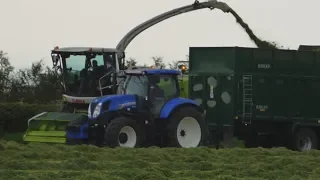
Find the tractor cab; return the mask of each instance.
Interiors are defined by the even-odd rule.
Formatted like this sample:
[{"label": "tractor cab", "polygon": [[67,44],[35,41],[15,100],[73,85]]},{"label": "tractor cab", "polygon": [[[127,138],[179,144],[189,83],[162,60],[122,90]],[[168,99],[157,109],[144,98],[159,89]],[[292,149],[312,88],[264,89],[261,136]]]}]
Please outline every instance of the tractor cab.
[{"label": "tractor cab", "polygon": [[152,114],[156,117],[160,115],[160,111],[164,104],[170,100],[176,98],[180,96],[179,87],[177,76],[180,74],[178,70],[158,69],[141,69],[137,70],[126,70],[126,77],[123,88],[122,94],[133,95],[137,95],[140,100],[136,103],[139,105],[148,106]]},{"label": "tractor cab", "polygon": [[119,64],[117,58],[117,50],[108,48],[98,48],[76,47],[72,47],[62,48],[56,47],[51,53],[53,65],[57,69],[59,69],[62,74],[63,79],[62,84],[64,93],[63,94],[63,98],[67,103],[72,104],[83,104],[88,105],[94,98],[99,96],[112,94],[116,93],[116,87],[112,86],[112,82],[116,78],[111,78],[113,73],[119,70]]}]

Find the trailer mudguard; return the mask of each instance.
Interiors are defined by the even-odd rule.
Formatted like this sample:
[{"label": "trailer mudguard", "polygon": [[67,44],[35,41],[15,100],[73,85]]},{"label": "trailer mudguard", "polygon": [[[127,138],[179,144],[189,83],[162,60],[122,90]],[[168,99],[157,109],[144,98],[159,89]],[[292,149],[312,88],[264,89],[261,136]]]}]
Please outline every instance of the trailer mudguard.
[{"label": "trailer mudguard", "polygon": [[168,118],[171,113],[177,108],[183,105],[189,105],[194,106],[198,109],[202,111],[198,103],[195,101],[188,99],[179,97],[171,100],[166,103],[161,110],[160,114],[160,118],[164,119]]}]

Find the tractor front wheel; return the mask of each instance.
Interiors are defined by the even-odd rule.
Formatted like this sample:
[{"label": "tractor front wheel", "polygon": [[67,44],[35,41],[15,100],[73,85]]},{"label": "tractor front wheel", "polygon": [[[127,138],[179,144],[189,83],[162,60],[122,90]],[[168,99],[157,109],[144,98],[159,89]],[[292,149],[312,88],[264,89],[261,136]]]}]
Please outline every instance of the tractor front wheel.
[{"label": "tractor front wheel", "polygon": [[116,146],[132,148],[139,147],[141,144],[143,135],[141,126],[134,120],[126,117],[118,117],[116,118],[110,122],[105,130],[104,141],[105,139],[105,145],[109,147],[118,147]]},{"label": "tractor front wheel", "polygon": [[167,127],[168,139],[168,146],[175,147],[180,147],[184,148],[197,147],[201,145],[203,143],[205,134],[205,127],[206,125],[202,116],[201,112],[192,107],[186,107],[180,109],[171,116],[168,123]]}]

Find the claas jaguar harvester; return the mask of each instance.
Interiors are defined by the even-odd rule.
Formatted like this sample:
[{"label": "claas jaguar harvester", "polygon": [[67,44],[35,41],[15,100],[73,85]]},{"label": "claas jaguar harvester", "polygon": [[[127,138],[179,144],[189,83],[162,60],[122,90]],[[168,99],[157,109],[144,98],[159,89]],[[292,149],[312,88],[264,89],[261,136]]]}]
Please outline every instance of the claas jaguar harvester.
[{"label": "claas jaguar harvester", "polygon": [[110,95],[97,98],[90,103],[88,110],[88,119],[83,121],[75,121],[69,124],[67,128],[67,144],[82,143],[87,143],[99,146],[119,147],[140,147],[148,145],[154,145],[170,147],[197,147],[203,143],[207,132],[204,117],[204,112],[195,101],[180,97],[178,78],[181,72],[177,70],[159,69],[140,69],[135,70],[126,70],[126,77],[121,95]]}]

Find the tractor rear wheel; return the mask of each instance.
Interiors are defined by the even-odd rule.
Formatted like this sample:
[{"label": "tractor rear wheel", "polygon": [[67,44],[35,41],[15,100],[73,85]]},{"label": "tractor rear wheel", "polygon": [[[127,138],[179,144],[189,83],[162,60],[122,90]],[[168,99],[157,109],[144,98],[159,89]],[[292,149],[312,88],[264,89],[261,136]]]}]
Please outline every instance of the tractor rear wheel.
[{"label": "tractor rear wheel", "polygon": [[118,147],[116,146],[132,148],[139,147],[140,147],[141,144],[143,139],[143,135],[141,126],[134,120],[127,117],[117,117],[109,123],[105,130],[104,141],[105,139],[105,145],[109,147]]},{"label": "tractor rear wheel", "polygon": [[168,143],[167,145],[171,147],[180,147],[184,148],[197,147],[203,144],[205,133],[205,127],[206,125],[202,116],[201,112],[192,107],[183,107],[185,108],[181,108],[170,117],[169,120],[167,127],[168,139]]}]

